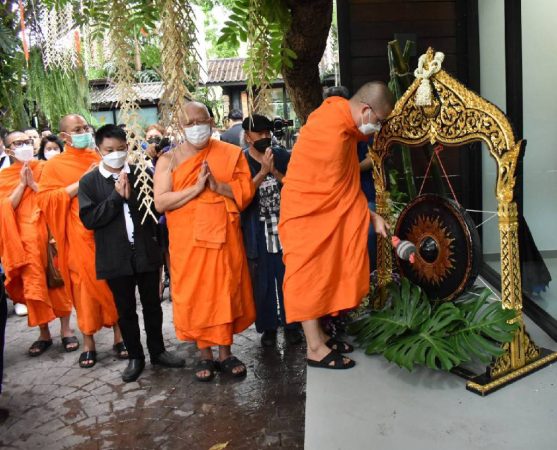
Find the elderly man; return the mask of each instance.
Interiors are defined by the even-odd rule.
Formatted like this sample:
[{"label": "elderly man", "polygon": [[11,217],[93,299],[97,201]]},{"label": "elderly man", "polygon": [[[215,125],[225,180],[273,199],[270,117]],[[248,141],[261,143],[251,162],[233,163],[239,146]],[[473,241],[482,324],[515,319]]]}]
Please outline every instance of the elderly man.
[{"label": "elderly man", "polygon": [[78,343],[69,324],[72,304],[63,287],[47,286],[48,246],[48,232],[44,216],[39,212],[36,199],[43,163],[33,159],[33,148],[27,136],[21,132],[12,132],[5,138],[5,144],[14,154],[12,165],[0,172],[0,255],[6,275],[5,287],[13,302],[25,304],[28,310],[28,326],[41,328],[39,338],[31,346],[29,350],[30,356],[39,356],[53,344],[48,324],[57,317],[60,318],[62,342],[66,351],[75,351],[78,347]]},{"label": "elderly man", "polygon": [[378,233],[386,236],[386,225],[382,218],[369,210],[365,196],[360,187],[360,172],[356,144],[380,128],[381,121],[389,115],[393,106],[393,98],[385,83],[373,82],[363,85],[350,100],[335,96],[326,99],[321,106],[310,115],[294,147],[287,174],[283,181],[279,230],[286,268],[284,286],[286,317],[288,322],[302,322],[307,344],[307,361],[310,366],[333,369],[346,369],[354,366],[354,361],[341,354],[353,350],[347,343],[328,338],[320,327],[318,319],[327,314],[336,315],[341,311],[358,305],[369,289],[369,259],[367,251],[367,237],[370,219]]},{"label": "elderly man", "polygon": [[95,276],[95,246],[93,232],[85,228],[79,217],[78,191],[79,179],[85,174],[96,168],[100,160],[99,155],[93,150],[95,146],[88,123],[81,115],[71,114],[61,118],[59,135],[65,143],[65,151],[45,163],[39,187],[38,202],[40,209],[44,212],[48,226],[58,245],[60,269],[64,280],[67,295],[71,298],[77,314],[78,324],[84,338],[84,351],[80,356],[79,363],[82,368],[92,368],[96,363],[97,357],[94,336],[102,327],[114,327],[114,350],[119,358],[124,359],[128,357],[117,322],[118,317],[112,294],[105,281],[97,280]]},{"label": "elderly man", "polygon": [[[196,341],[201,354],[195,375],[198,381],[211,381],[217,370],[239,377],[246,375],[246,366],[230,353],[234,334],[242,332],[253,323],[255,316],[252,292],[240,226],[240,213],[254,197],[254,187],[247,162],[240,148],[211,138],[211,119],[207,108],[197,101],[186,104],[185,116],[181,118],[185,141],[172,150],[162,155],[157,164],[154,182],[155,205],[158,211],[166,214],[169,233],[174,322],[178,339]],[[219,362],[213,360],[212,346],[219,346]]]}]

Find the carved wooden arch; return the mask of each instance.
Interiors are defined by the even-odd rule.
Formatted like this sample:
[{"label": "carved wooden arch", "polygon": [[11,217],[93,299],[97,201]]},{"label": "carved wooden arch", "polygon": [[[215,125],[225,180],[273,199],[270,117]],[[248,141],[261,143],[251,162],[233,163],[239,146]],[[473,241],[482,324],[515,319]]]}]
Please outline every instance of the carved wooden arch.
[{"label": "carved wooden arch", "polygon": [[[496,378],[539,358],[539,350],[530,340],[523,327],[520,261],[518,246],[518,222],[517,207],[514,200],[515,173],[523,141],[517,142],[510,122],[501,110],[466,87],[442,69],[430,78],[433,93],[431,106],[416,106],[416,92],[422,81],[417,78],[396,104],[392,112],[376,135],[369,153],[373,161],[373,173],[377,196],[377,212],[385,217],[390,217],[389,199],[386,187],[386,175],[383,163],[393,144],[399,143],[415,147],[430,143],[439,143],[449,146],[455,146],[483,140],[497,164],[496,196],[498,201],[499,226],[501,245],[501,285],[502,307],[516,310],[520,329],[504,357],[499,358],[492,368],[491,376]],[[377,261],[379,284],[384,286],[391,280],[392,264],[392,251],[389,241],[378,236]],[[426,54],[425,69],[434,57],[434,50],[429,48]]]}]

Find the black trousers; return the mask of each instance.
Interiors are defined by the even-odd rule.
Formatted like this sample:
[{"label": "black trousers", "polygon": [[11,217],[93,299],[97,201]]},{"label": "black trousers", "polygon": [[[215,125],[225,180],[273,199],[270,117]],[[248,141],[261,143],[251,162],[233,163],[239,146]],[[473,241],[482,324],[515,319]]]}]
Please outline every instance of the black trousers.
[{"label": "black trousers", "polygon": [[0,338],[0,394],[2,391],[3,369],[3,361],[5,338],[5,331],[7,319],[7,302],[6,295],[4,287],[3,274],[0,274]]},{"label": "black trousers", "polygon": [[155,357],[165,351],[162,333],[162,311],[159,293],[159,271],[142,273],[106,280],[113,294],[119,316],[118,322],[130,359],[144,359],[145,355],[140,340],[140,331],[136,309],[135,287],[138,287],[143,313],[148,350],[151,358]]}]

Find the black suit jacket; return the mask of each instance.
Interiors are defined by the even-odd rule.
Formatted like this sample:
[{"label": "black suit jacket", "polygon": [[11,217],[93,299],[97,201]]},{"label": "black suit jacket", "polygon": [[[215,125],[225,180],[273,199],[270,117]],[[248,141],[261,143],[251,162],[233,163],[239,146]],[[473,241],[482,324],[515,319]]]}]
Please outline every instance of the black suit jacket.
[{"label": "black suit jacket", "polygon": [[157,239],[157,225],[151,217],[147,217],[143,225],[140,223],[145,211],[139,210],[138,189],[134,187],[136,179],[134,174],[135,166],[131,165],[128,177],[132,190],[128,203],[134,226],[135,261],[132,266],[133,251],[128,239],[123,209],[124,199],[114,189],[115,181],[112,177],[106,178],[96,169],[82,177],[79,183],[78,197],[80,210],[80,218],[86,228],[94,231],[95,240],[96,268],[97,279],[111,279],[134,274],[158,270],[162,264],[162,252]]},{"label": "black suit jacket", "polygon": [[240,124],[235,124],[223,133],[221,135],[220,139],[225,142],[240,146],[240,136],[242,129],[242,125]]}]

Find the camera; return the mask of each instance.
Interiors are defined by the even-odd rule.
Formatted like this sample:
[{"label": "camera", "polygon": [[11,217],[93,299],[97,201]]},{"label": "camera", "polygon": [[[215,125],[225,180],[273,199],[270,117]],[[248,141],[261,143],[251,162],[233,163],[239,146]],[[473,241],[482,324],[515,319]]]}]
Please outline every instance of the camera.
[{"label": "camera", "polygon": [[284,129],[290,126],[293,126],[293,120],[286,120],[279,117],[277,117],[273,119],[272,124],[272,132],[276,139],[281,140],[284,136],[285,131]]}]

